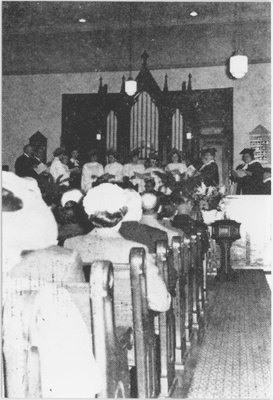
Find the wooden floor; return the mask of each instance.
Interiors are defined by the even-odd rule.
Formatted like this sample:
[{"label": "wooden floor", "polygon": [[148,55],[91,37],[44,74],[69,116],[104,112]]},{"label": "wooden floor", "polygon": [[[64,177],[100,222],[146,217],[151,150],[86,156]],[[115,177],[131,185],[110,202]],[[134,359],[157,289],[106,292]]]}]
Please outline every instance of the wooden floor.
[{"label": "wooden floor", "polygon": [[271,398],[270,387],[270,359],[271,355],[270,344],[271,293],[263,271],[255,270],[238,270],[235,281],[225,282],[216,282],[213,278],[209,293],[209,302],[203,337],[202,330],[187,362],[184,376],[173,397],[177,398],[206,399],[216,398],[221,399],[266,399]]}]

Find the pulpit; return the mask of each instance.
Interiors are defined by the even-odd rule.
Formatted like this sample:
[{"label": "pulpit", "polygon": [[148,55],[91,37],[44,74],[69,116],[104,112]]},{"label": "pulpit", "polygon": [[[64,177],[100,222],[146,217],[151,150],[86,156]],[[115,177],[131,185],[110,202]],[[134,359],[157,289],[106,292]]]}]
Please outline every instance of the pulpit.
[{"label": "pulpit", "polygon": [[230,250],[233,242],[240,238],[240,225],[242,225],[234,220],[225,219],[220,220],[216,221],[212,224],[212,239],[216,239],[216,243],[220,245],[221,253],[221,258],[220,267],[217,272],[217,278],[220,279],[224,278],[225,279],[232,279],[234,276],[234,272],[231,266],[230,255]]}]

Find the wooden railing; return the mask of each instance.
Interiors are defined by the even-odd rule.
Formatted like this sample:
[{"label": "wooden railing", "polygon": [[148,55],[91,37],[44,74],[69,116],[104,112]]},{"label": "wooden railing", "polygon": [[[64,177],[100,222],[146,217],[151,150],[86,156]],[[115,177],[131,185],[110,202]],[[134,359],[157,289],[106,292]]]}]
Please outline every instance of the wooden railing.
[{"label": "wooden railing", "polygon": [[[136,397],[141,398],[168,397],[172,394],[177,383],[178,379],[185,367],[185,362],[193,343],[194,334],[200,330],[205,312],[206,296],[206,255],[203,249],[201,232],[189,239],[177,236],[173,238],[172,244],[169,248],[166,242],[158,242],[156,248],[156,263],[168,289],[172,296],[171,308],[166,312],[156,313],[150,310],[148,306],[147,279],[146,275],[145,252],[143,248],[132,248],[128,264],[113,265],[108,261],[97,261],[85,267],[85,272],[88,282],[79,284],[73,283],[61,285],[68,290],[86,322],[92,338],[94,356],[102,375],[102,387],[97,397],[105,398],[130,397],[132,393],[130,386],[130,369],[132,365],[136,370]],[[132,350],[134,357],[133,363],[128,363],[128,350]],[[157,343],[157,336],[154,322],[158,319],[159,347]],[[30,294],[29,287],[24,289],[20,288],[20,293]],[[9,396],[8,389],[9,385],[6,384],[5,392]],[[10,378],[7,374],[5,382]]]}]

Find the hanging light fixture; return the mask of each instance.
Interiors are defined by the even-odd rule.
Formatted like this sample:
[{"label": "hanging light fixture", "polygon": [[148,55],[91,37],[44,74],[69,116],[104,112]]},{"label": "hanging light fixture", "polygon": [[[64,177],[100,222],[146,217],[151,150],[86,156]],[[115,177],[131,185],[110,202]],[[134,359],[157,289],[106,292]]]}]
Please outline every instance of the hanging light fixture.
[{"label": "hanging light fixture", "polygon": [[132,77],[132,5],[130,2],[129,7],[129,77],[127,81],[125,83],[125,91],[129,96],[133,96],[136,93],[137,89],[137,83]]},{"label": "hanging light fixture", "polygon": [[[240,46],[241,32],[241,28],[239,31],[239,36],[238,33],[238,26],[240,21],[238,21],[237,14],[237,7],[239,7],[239,4],[235,3],[235,18],[234,16],[235,24],[234,37],[233,41],[235,49],[235,50],[231,57],[230,56],[229,65],[229,69],[230,73],[234,78],[239,79],[243,78],[248,71],[248,58],[246,55],[240,54]],[[240,13],[240,8],[239,11]]]}]

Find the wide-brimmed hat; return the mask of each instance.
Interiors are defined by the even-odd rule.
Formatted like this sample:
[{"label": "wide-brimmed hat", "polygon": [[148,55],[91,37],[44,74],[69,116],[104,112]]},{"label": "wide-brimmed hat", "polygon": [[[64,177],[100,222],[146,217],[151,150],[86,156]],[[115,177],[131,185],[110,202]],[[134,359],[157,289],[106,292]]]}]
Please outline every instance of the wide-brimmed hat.
[{"label": "wide-brimmed hat", "polygon": [[61,202],[62,207],[64,207],[67,202],[72,201],[78,203],[79,203],[83,195],[81,191],[77,189],[73,189],[66,192],[62,195]]},{"label": "wide-brimmed hat", "polygon": [[103,183],[91,189],[90,188],[83,200],[83,206],[87,215],[93,215],[97,213],[102,212],[114,213],[119,211],[125,207],[127,200],[124,190],[117,185],[109,183]]},{"label": "wide-brimmed hat", "polygon": [[248,154],[252,156],[253,158],[254,156],[255,149],[251,148],[245,148],[239,153],[243,155],[244,154]]}]

